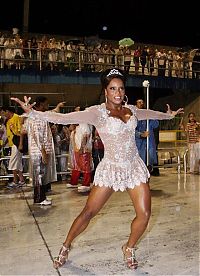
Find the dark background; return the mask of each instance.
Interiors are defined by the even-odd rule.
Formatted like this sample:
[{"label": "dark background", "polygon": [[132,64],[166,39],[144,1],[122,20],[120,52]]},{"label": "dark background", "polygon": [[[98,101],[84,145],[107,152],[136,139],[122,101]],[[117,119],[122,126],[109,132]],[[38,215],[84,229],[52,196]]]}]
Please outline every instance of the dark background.
[{"label": "dark background", "polygon": [[[125,37],[131,37],[135,42],[164,45],[183,47],[200,48],[200,33],[198,16],[199,10],[197,7],[197,1],[172,1],[128,0],[119,2],[106,0],[58,0],[54,1],[40,0],[30,0],[29,21],[29,32],[36,33],[44,33],[71,36],[91,36],[96,35],[103,39],[119,40]],[[13,27],[18,27],[22,32],[23,26],[23,0],[18,0],[8,1],[1,2],[0,30],[12,30]],[[102,30],[105,25],[108,30]]]}]

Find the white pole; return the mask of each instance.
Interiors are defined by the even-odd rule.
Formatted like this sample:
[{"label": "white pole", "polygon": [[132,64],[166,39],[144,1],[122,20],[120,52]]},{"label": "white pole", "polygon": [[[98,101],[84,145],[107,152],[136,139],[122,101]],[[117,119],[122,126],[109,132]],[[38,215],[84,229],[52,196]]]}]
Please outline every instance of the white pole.
[{"label": "white pole", "polygon": [[[147,80],[143,81],[143,87],[147,88],[146,89],[146,108],[148,111],[149,107],[149,82],[150,81]],[[147,159],[146,157],[147,163],[147,167],[149,164],[149,136],[147,138],[147,142],[146,155]],[[149,131],[149,120],[147,120],[147,127],[146,131]]]}]

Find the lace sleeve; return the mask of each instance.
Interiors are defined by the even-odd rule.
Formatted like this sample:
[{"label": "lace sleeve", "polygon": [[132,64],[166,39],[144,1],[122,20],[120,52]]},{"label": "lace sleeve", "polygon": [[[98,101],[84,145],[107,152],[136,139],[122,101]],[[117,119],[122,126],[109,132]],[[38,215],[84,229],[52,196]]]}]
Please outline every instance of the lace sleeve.
[{"label": "lace sleeve", "polygon": [[70,124],[78,124],[83,123],[90,124],[95,126],[97,123],[99,115],[98,109],[94,107],[87,108],[86,110],[77,112],[73,112],[65,114],[48,111],[44,112],[33,110],[29,113],[28,117],[33,118],[37,118],[41,120],[51,122],[57,124],[61,124],[65,125]]},{"label": "lace sleeve", "polygon": [[139,109],[135,107],[134,106],[135,112],[135,114],[138,120],[146,120],[150,119],[155,120],[166,120],[173,119],[174,117],[174,116],[167,113],[151,110],[149,109],[150,110],[143,109]]}]

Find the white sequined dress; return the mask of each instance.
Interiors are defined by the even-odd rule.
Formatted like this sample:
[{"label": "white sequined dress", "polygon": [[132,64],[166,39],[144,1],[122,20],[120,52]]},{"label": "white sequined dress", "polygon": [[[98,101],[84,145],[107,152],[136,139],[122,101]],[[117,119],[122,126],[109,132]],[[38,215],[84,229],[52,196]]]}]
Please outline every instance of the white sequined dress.
[{"label": "white sequined dress", "polygon": [[166,113],[151,110],[139,109],[132,105],[125,106],[130,109],[132,113],[132,115],[126,124],[121,119],[110,116],[105,104],[91,106],[83,111],[65,114],[49,112],[32,111],[28,116],[38,118],[59,124],[84,123],[91,124],[95,126],[104,144],[104,157],[99,164],[96,170],[94,180],[94,185],[110,187],[114,189],[114,191],[123,191],[129,188],[133,188],[141,183],[147,183],[150,175],[146,166],[140,157],[135,142],[135,129],[137,124],[137,120],[154,119],[162,120],[167,119],[171,119],[174,117]]}]

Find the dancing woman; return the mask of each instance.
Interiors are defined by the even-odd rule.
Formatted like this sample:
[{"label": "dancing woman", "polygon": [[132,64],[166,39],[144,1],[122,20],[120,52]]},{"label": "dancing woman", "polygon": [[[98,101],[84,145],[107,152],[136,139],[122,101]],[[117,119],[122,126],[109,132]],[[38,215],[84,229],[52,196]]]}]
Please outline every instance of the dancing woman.
[{"label": "dancing woman", "polygon": [[59,253],[58,257],[54,259],[54,267],[58,268],[64,265],[67,259],[73,240],[86,229],[91,219],[99,212],[110,197],[114,191],[127,191],[132,201],[135,212],[135,217],[131,223],[131,230],[127,243],[122,246],[123,255],[127,266],[132,269],[136,269],[138,265],[135,255],[135,245],[146,229],[151,213],[151,198],[149,184],[150,175],[146,166],[140,157],[134,139],[137,120],[150,119],[157,119],[161,120],[174,118],[176,114],[183,113],[182,107],[176,111],[171,111],[169,105],[167,113],[160,112],[151,110],[139,109],[132,105],[124,104],[126,78],[123,71],[115,68],[109,69],[102,73],[101,80],[102,88],[105,93],[105,103],[92,106],[83,111],[73,112],[66,114],[48,112],[39,112],[32,109],[34,104],[30,104],[30,98],[24,97],[25,103],[17,98],[10,98],[19,103],[24,110],[31,117],[40,119],[59,124],[82,123],[86,123],[94,125],[98,132],[104,144],[104,156],[98,165],[95,173],[93,186],[87,200],[86,204],[81,212],[73,222]]}]

